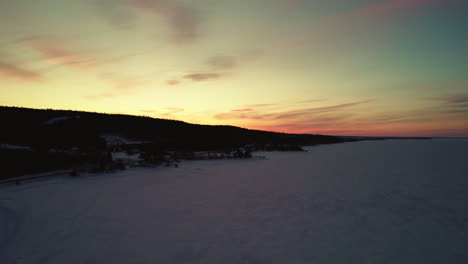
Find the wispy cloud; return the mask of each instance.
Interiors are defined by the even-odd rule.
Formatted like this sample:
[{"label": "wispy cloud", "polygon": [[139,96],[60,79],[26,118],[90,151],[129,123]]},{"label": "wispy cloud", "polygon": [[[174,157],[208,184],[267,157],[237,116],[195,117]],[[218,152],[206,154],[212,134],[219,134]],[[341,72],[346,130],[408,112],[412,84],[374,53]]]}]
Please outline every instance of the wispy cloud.
[{"label": "wispy cloud", "polygon": [[[351,135],[387,135],[403,133],[410,127],[423,127],[427,124],[435,122],[458,122],[465,119],[467,111],[462,110],[466,108],[428,107],[422,107],[405,110],[384,112],[384,110],[369,112],[369,108],[374,110],[379,101],[371,100],[353,102],[316,107],[296,108],[298,105],[291,103],[279,104],[263,107],[259,103],[260,107],[238,108],[215,114],[213,119],[229,123],[238,123],[250,128],[282,132],[301,133],[313,133]],[[417,130],[408,132],[409,135],[416,135]],[[457,97],[456,101],[460,102],[462,97]],[[458,103],[459,107],[465,103]]]},{"label": "wispy cloud", "polygon": [[197,73],[195,74],[189,74],[184,76],[183,78],[193,80],[191,81],[197,82],[206,81],[220,78],[222,75],[218,73]]},{"label": "wispy cloud", "polygon": [[432,111],[446,118],[449,118],[449,116],[455,116],[467,118],[468,116],[468,93],[461,93],[457,94],[449,94],[423,98],[427,100],[437,101],[441,103],[439,105],[432,108]]},{"label": "wispy cloud", "polygon": [[171,79],[166,81],[166,84],[170,86],[174,86],[181,85],[185,79],[187,81],[198,82],[202,82],[219,79],[220,78],[224,76],[225,75],[221,73],[209,72],[204,72],[206,73],[201,73],[187,74],[177,78]]},{"label": "wispy cloud", "polygon": [[444,102],[451,104],[463,104],[468,103],[468,94],[464,93],[466,94],[456,94],[444,95],[436,97],[430,97],[426,99],[441,101]]},{"label": "wispy cloud", "polygon": [[176,80],[168,80],[166,83],[171,86],[175,86],[180,84],[180,81]]},{"label": "wispy cloud", "polygon": [[233,112],[244,112],[253,111],[253,109],[251,108],[246,108],[242,109],[236,109],[230,110]]},{"label": "wispy cloud", "polygon": [[304,116],[308,116],[314,114],[320,114],[333,112],[345,110],[350,108],[370,102],[370,100],[365,100],[367,101],[362,101],[350,103],[335,105],[323,107],[311,108],[289,111],[288,112],[279,114],[274,117],[276,119],[288,119],[300,117]]},{"label": "wispy cloud", "polygon": [[130,26],[136,23],[136,18],[142,14],[149,12],[163,18],[167,26],[171,29],[173,39],[178,42],[183,42],[192,41],[198,38],[199,34],[200,17],[197,11],[191,6],[181,2],[172,0],[97,0],[97,6],[99,11],[109,20],[115,25],[124,26]]},{"label": "wispy cloud", "polygon": [[225,56],[217,55],[208,58],[204,63],[203,67],[210,66],[205,71],[201,71],[197,73],[191,73],[176,77],[174,75],[172,79],[166,80],[166,84],[170,86],[182,85],[184,81],[202,82],[207,81],[218,79],[232,74],[232,70],[238,65],[236,57],[232,56]]},{"label": "wispy cloud", "polygon": [[[289,110],[274,109],[273,111],[266,111],[259,109],[255,110],[250,108],[249,111],[232,111],[221,113],[214,115],[214,118],[218,120],[229,120],[242,119],[261,120],[274,121],[287,120],[288,122],[300,120],[302,121],[313,120],[318,121],[316,120],[324,121],[326,118],[327,122],[331,120],[335,121],[340,118],[335,116],[331,117],[330,113],[343,112],[353,107],[368,103],[369,101],[360,101],[351,103],[335,105],[323,107],[308,108]],[[245,110],[244,108],[239,110]]]},{"label": "wispy cloud", "polygon": [[[27,35],[7,41],[3,44],[10,53],[0,54],[0,57],[4,58],[11,57],[9,60],[14,61],[16,66],[24,69],[24,65],[28,66],[31,65],[42,67],[40,71],[44,74],[59,68],[66,68],[76,70],[87,70],[92,69],[106,65],[118,63],[133,57],[149,53],[153,51],[129,52],[125,54],[110,54],[111,51],[99,50],[99,48],[84,48],[77,45],[76,43],[59,36],[43,35]],[[45,67],[44,63],[49,65]]]},{"label": "wispy cloud", "polygon": [[39,81],[43,79],[43,77],[42,73],[35,71],[30,70],[23,68],[20,66],[8,63],[2,62],[0,60],[0,75],[1,75],[8,78],[17,79],[28,81]]},{"label": "wispy cloud", "polygon": [[59,66],[66,67],[74,69],[82,69],[89,68],[93,67],[97,65],[97,59],[89,56],[83,55],[82,53],[74,51],[58,45],[45,44],[41,43],[29,43],[28,46],[33,50],[41,55],[44,60],[48,62]]}]

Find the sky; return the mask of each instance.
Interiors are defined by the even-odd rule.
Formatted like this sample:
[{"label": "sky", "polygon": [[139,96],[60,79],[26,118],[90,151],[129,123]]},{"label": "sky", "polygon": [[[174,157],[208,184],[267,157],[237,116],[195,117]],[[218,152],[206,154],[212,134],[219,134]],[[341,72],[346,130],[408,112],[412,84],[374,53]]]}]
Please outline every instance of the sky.
[{"label": "sky", "polygon": [[233,125],[248,128],[293,133],[382,136],[468,136],[468,0],[252,0],[246,1],[212,0],[0,0],[0,105],[39,108],[65,109],[150,116],[211,125]]}]

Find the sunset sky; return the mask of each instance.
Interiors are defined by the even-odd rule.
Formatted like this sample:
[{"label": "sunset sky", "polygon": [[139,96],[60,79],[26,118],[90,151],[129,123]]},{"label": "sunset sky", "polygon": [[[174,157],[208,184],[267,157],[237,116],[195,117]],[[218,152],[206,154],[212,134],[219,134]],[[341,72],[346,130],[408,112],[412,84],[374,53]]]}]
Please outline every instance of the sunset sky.
[{"label": "sunset sky", "polygon": [[0,0],[0,105],[120,113],[181,120],[193,123],[234,125],[248,128],[295,133],[314,133],[342,135],[397,136],[468,136],[468,0],[462,0],[173,0]]}]

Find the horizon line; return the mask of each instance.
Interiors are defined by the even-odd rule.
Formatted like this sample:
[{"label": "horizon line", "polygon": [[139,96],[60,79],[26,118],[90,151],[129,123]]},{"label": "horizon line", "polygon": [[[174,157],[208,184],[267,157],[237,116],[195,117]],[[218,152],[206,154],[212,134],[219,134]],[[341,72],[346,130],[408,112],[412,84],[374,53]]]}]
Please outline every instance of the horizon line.
[{"label": "horizon line", "polygon": [[445,138],[450,139],[468,139],[468,135],[466,136],[406,136],[402,136],[386,135],[380,136],[364,135],[366,136],[358,135],[334,134],[303,133],[294,133],[281,131],[267,130],[257,129],[239,126],[227,124],[218,125],[198,123],[195,123],[187,121],[162,117],[157,117],[146,115],[138,115],[125,113],[105,112],[98,112],[87,110],[64,109],[50,108],[40,108],[21,106],[4,105],[0,105],[0,108],[17,108],[33,110],[40,110],[47,111],[45,110],[58,111],[64,111],[79,112],[99,114],[116,115],[124,115],[128,116],[148,118],[164,120],[168,120],[196,125],[211,126],[228,126],[235,127],[243,129],[261,131],[268,132],[289,134],[304,135],[319,135],[341,137],[349,137],[376,138],[402,138],[400,139],[409,138],[414,138],[441,139]]}]

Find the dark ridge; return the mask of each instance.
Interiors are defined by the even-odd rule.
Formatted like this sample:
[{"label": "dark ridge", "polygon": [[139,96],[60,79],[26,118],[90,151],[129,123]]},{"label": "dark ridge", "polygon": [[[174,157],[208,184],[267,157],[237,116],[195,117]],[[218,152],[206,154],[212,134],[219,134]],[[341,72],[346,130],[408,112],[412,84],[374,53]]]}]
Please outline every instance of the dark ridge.
[{"label": "dark ridge", "polygon": [[[111,161],[110,153],[114,151],[131,151],[139,153],[143,162],[158,163],[165,161],[167,154],[171,153],[171,159],[185,159],[194,158],[193,152],[206,151],[214,153],[224,153],[219,157],[251,157],[250,152],[258,150],[302,150],[300,146],[346,142],[356,140],[331,136],[303,134],[289,134],[246,129],[232,126],[222,126],[200,125],[173,120],[118,114],[105,114],[79,111],[46,109],[44,110],[1,106],[0,111],[0,120],[2,127],[0,134],[0,158],[4,164],[0,174],[0,178],[4,178],[32,173],[61,169],[92,167],[98,167],[103,170],[107,170]],[[128,140],[125,144],[109,144],[105,139],[106,134]]]}]

